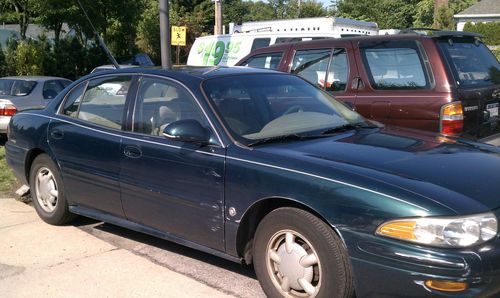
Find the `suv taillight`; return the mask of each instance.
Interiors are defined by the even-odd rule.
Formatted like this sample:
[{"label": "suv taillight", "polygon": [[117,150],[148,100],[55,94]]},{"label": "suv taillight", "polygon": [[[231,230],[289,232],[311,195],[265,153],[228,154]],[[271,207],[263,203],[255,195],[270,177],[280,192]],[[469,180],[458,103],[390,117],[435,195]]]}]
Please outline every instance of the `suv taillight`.
[{"label": "suv taillight", "polygon": [[463,131],[464,117],[463,112],[463,108],[461,102],[453,102],[442,106],[440,116],[440,132],[445,135],[452,135],[461,134]]},{"label": "suv taillight", "polygon": [[13,116],[17,111],[16,107],[10,104],[1,105],[0,103],[0,116]]}]

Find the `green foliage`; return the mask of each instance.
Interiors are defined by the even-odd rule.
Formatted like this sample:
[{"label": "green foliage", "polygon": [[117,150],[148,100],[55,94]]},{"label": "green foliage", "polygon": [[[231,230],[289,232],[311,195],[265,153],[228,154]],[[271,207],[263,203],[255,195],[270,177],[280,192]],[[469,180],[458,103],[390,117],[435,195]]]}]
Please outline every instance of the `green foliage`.
[{"label": "green foliage", "polygon": [[21,41],[17,47],[15,59],[16,75],[42,75],[44,72],[43,68],[44,54],[43,49],[39,43],[28,40],[26,41]]},{"label": "green foliage", "polygon": [[443,5],[437,9],[437,12],[435,16],[435,22],[434,27],[438,29],[451,30],[455,29],[454,28],[453,17],[453,12],[451,8],[447,6]]},{"label": "green foliage", "polygon": [[[15,189],[13,189],[16,183],[16,180],[11,170],[7,164],[6,162],[5,149],[2,145],[0,148],[0,197],[11,196],[14,190]],[[2,144],[6,141],[1,139],[0,140]]]},{"label": "green foliage", "polygon": [[496,22],[482,23],[473,24],[469,22],[467,22],[464,27],[463,31],[474,32],[484,35],[483,40],[485,44],[490,45],[500,45],[500,22]]},{"label": "green foliage", "polygon": [[319,17],[323,17],[328,15],[328,9],[324,8],[322,4],[314,0],[308,0],[310,1],[306,1],[302,2],[299,10],[299,14],[298,17],[301,18]]},{"label": "green foliage", "polygon": [[449,5],[438,8],[435,16],[435,0],[379,0],[375,1],[371,0],[342,0],[337,2],[332,11],[338,16],[363,20],[377,22],[381,29],[396,28],[423,27],[443,29],[454,29],[454,24],[453,15],[456,14],[477,2],[477,0],[449,0]]},{"label": "green foliage", "polygon": [[491,50],[493,54],[494,54],[498,61],[499,60],[500,62],[500,49],[494,49],[496,50]]}]

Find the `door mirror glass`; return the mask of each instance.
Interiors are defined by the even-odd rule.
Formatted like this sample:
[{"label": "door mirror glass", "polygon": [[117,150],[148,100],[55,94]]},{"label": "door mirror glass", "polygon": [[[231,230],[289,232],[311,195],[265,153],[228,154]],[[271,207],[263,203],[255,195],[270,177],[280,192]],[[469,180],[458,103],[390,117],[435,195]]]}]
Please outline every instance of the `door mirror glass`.
[{"label": "door mirror glass", "polygon": [[191,119],[186,119],[184,120],[179,120],[171,123],[166,126],[163,131],[163,136],[169,139],[184,142],[203,144],[210,144],[210,134],[209,130],[202,126],[197,120]]}]

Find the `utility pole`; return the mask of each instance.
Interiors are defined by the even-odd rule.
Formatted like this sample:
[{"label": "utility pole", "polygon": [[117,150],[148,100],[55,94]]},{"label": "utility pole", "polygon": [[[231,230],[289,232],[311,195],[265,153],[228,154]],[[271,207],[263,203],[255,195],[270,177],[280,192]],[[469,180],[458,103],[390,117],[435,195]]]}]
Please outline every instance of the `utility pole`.
[{"label": "utility pole", "polygon": [[171,69],[171,61],[170,57],[171,47],[171,36],[169,20],[169,9],[168,0],[159,0],[160,25],[160,30],[161,52],[161,60],[163,69]]},{"label": "utility pole", "polygon": [[215,18],[214,35],[218,35],[223,34],[222,29],[223,24],[222,15],[222,0],[213,0],[215,3]]}]

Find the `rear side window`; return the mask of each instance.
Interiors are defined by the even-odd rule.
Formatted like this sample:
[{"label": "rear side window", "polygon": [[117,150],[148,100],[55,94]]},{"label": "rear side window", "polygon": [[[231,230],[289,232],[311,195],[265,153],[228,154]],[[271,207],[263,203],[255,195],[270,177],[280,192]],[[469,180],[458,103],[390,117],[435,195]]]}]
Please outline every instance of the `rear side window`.
[{"label": "rear side window", "polygon": [[431,87],[429,76],[426,70],[422,53],[420,49],[415,41],[396,41],[394,42],[366,43],[360,43],[360,48],[364,64],[368,74],[371,84],[374,89],[384,90],[403,89],[427,89]]},{"label": "rear side window", "polygon": [[291,73],[299,75],[314,84],[320,87],[324,87],[325,83],[326,73],[328,69],[328,64],[332,51],[331,49],[309,49],[307,50],[298,50],[296,53],[292,64]]},{"label": "rear side window", "polygon": [[117,129],[121,129],[123,116],[127,94],[132,78],[131,76],[119,76],[115,77],[108,77],[100,78],[89,81],[87,88],[83,95],[84,84],[82,84],[71,92],[67,98],[63,110],[63,114],[96,124],[102,126]]},{"label": "rear side window", "polygon": [[278,53],[272,53],[257,55],[249,58],[244,62],[240,65],[244,66],[258,68],[273,69],[277,69],[279,65],[283,55],[282,51]]},{"label": "rear side window", "polygon": [[443,40],[439,41],[440,48],[444,53],[453,72],[458,85],[467,86],[500,84],[500,79],[499,75],[500,71],[500,64],[490,51],[486,47],[483,43],[469,39],[453,39],[451,40]]},{"label": "rear side window", "polygon": [[257,38],[255,39],[254,39],[251,50],[252,51],[256,49],[257,49],[269,46],[270,42],[270,38]]},{"label": "rear side window", "polygon": [[67,116],[69,116],[75,118],[77,117],[78,109],[82,99],[86,84],[82,83],[72,90],[67,96],[62,110],[61,113]]}]

